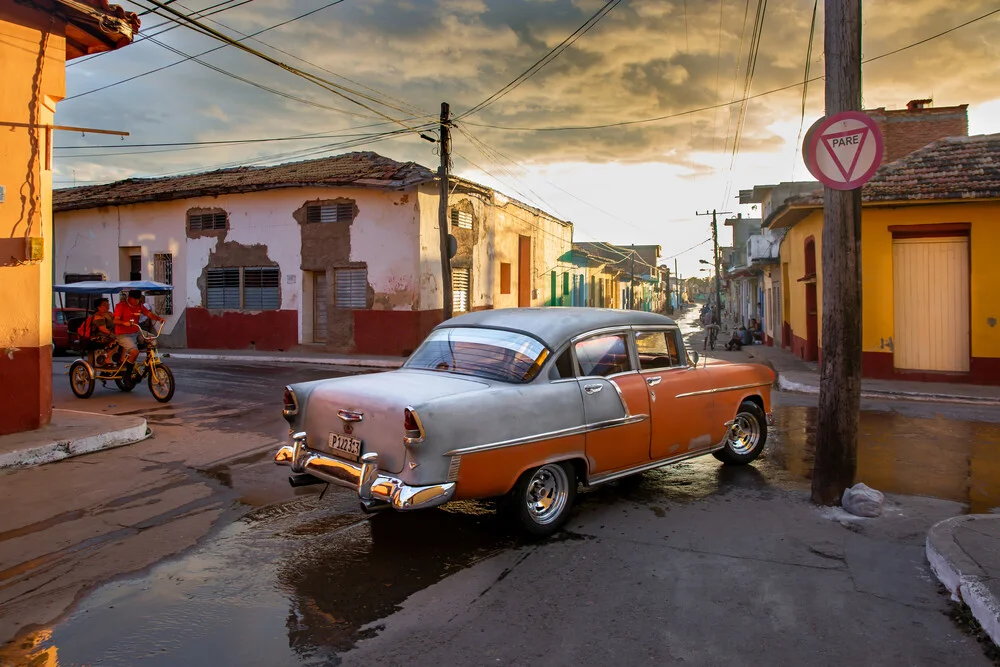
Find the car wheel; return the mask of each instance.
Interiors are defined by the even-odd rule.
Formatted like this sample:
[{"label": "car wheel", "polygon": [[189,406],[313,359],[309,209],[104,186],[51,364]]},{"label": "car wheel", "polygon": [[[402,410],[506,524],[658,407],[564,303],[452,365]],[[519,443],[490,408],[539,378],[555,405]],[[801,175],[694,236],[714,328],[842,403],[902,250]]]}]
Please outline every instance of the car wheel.
[{"label": "car wheel", "polygon": [[546,537],[558,531],[568,520],[570,509],[575,498],[577,483],[575,471],[572,465],[566,462],[547,464],[525,472],[516,483],[507,500],[512,517],[523,530],[536,537]]},{"label": "car wheel", "polygon": [[742,465],[750,463],[760,455],[766,443],[767,435],[767,422],[765,414],[755,402],[746,399],[740,405],[736,416],[726,436],[724,447],[720,450],[714,453],[715,457],[727,465]]}]

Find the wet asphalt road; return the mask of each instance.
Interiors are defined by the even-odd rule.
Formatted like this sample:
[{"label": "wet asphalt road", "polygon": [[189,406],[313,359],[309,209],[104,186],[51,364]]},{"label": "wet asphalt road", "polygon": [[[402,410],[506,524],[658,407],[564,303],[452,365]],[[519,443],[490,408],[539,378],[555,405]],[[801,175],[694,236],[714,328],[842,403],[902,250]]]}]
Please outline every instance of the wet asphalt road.
[{"label": "wet asphalt road", "polygon": [[[221,665],[324,665],[377,631],[367,627],[394,612],[409,596],[472,564],[526,544],[486,503],[455,503],[444,508],[405,515],[362,515],[351,492],[331,487],[320,501],[320,486],[292,491],[284,482],[287,471],[273,466],[267,452],[213,467],[210,473],[224,485],[238,490],[245,506],[243,516],[222,526],[199,546],[146,572],[112,581],[85,597],[63,622],[27,637],[20,656],[56,656],[58,665]],[[861,420],[858,479],[886,492],[932,496],[965,504],[968,511],[983,512],[1000,505],[1000,427],[994,411],[972,412],[965,406],[867,402]],[[664,517],[673,507],[734,493],[766,494],[770,491],[807,488],[814,437],[815,397],[776,393],[775,423],[765,455],[747,469],[724,468],[709,456],[581,493],[575,512],[580,520],[620,503],[647,507],[650,517]],[[179,388],[174,403],[160,407],[139,389],[131,396],[98,389],[94,406],[110,412],[146,414],[151,426],[197,422],[201,428],[255,430],[281,439],[288,431],[279,414],[280,389],[286,382],[330,376],[331,370],[313,367],[277,367],[263,364],[225,365],[173,361]],[[57,404],[66,397],[56,377]],[[572,540],[578,537],[568,532],[556,540]]]}]

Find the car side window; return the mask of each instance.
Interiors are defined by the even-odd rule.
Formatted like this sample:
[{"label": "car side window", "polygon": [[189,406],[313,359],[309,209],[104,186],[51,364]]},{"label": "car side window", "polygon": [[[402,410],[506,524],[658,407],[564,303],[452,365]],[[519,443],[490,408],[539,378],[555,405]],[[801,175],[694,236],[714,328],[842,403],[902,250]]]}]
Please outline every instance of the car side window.
[{"label": "car side window", "polygon": [[626,337],[623,333],[611,335],[599,336],[578,342],[575,346],[575,351],[582,376],[607,376],[633,370],[629,355]]},{"label": "car side window", "polygon": [[671,353],[671,342],[676,353],[676,343],[666,331],[639,331],[634,334],[639,358],[640,370],[647,370],[667,368],[674,364]]},{"label": "car side window", "polygon": [[680,337],[679,329],[666,332],[666,339],[672,366],[679,366],[683,365],[683,360],[685,356],[683,341]]}]

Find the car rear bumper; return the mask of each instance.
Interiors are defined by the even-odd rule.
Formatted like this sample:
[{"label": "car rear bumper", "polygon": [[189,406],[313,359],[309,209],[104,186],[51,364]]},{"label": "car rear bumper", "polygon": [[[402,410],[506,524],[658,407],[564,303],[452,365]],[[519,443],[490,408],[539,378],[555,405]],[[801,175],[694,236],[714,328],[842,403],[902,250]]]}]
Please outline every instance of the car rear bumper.
[{"label": "car rear bumper", "polygon": [[423,486],[412,486],[395,477],[379,473],[378,467],[378,454],[372,453],[362,455],[360,464],[306,449],[304,434],[296,433],[292,440],[292,444],[281,447],[275,457],[275,464],[289,466],[294,473],[309,474],[325,482],[356,490],[363,505],[370,510],[385,502],[395,510],[412,510],[432,507],[447,503],[455,492],[455,482]]}]

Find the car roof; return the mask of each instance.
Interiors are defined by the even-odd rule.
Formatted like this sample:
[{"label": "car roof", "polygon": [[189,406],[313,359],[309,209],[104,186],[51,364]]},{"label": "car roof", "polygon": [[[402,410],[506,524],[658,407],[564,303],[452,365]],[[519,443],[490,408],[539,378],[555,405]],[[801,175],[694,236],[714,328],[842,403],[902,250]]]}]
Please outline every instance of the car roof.
[{"label": "car roof", "polygon": [[640,311],[578,307],[544,307],[540,308],[517,308],[477,311],[454,317],[435,328],[447,328],[468,326],[507,329],[525,332],[542,341],[551,349],[557,349],[573,337],[597,329],[622,326],[675,326],[674,320],[659,314]]}]

